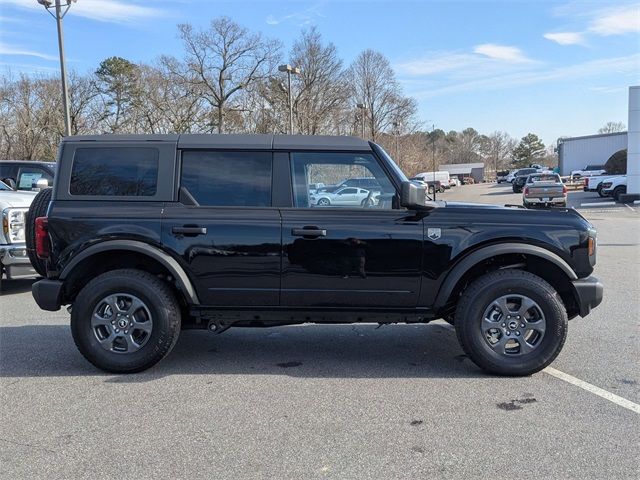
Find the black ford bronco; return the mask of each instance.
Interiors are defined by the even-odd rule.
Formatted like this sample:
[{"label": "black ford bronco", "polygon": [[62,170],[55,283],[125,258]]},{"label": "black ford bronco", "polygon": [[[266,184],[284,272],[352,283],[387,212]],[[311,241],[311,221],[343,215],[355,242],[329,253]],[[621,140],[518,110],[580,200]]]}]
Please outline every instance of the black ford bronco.
[{"label": "black ford bronco", "polygon": [[[69,304],[72,335],[81,353],[97,367],[114,372],[135,372],[151,367],[171,351],[182,329],[207,329],[218,334],[228,328],[317,323],[372,322],[376,323],[427,322],[442,318],[454,325],[463,350],[482,369],[504,375],[526,375],[541,370],[555,359],[566,340],[568,319],[586,315],[602,301],[603,287],[591,274],[596,260],[596,230],[573,209],[549,211],[487,205],[430,201],[422,187],[410,181],[380,146],[353,137],[253,135],[160,135],[126,136],[69,136],[61,143],[54,188],[41,192],[30,210],[31,244],[36,265],[45,278],[33,284],[33,295],[40,308],[53,311]],[[322,196],[330,201],[319,203],[312,185],[338,185],[350,178],[371,178],[370,188],[344,188]]]}]

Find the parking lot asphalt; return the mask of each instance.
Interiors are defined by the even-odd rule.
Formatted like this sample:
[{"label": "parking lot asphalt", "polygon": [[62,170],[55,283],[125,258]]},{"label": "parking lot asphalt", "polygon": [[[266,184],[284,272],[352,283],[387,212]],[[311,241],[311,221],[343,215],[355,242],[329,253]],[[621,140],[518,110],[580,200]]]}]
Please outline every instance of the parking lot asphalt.
[{"label": "parking lot asphalt", "polygon": [[[603,304],[587,317],[571,320],[567,343],[550,371],[523,378],[502,378],[484,374],[465,357],[450,327],[441,321],[426,325],[291,326],[268,329],[232,329],[218,336],[203,332],[185,331],[170,356],[148,372],[122,376],[105,374],[90,366],[76,350],[69,329],[67,312],[41,312],[32,300],[29,280],[5,285],[0,298],[0,478],[293,478],[465,478],[639,478],[640,415],[628,406],[640,403],[639,325],[640,297],[640,208],[623,206],[581,207],[583,203],[601,202],[594,193],[571,192],[568,200],[598,228],[598,262],[595,273],[606,284]],[[520,203],[520,195],[510,193],[510,185],[481,184],[458,187],[441,195],[441,199],[496,203]],[[565,381],[552,373],[568,374]],[[616,399],[629,401],[625,409]]]}]

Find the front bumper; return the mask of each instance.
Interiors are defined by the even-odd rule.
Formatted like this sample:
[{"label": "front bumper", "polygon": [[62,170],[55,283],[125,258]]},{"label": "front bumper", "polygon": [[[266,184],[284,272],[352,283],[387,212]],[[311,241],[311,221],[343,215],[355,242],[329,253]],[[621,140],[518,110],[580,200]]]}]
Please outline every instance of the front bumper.
[{"label": "front bumper", "polygon": [[602,302],[603,296],[603,285],[596,277],[590,276],[585,278],[579,279],[572,282],[579,311],[579,316],[584,317],[590,313],[591,309],[597,307]]},{"label": "front bumper", "polygon": [[63,282],[56,280],[42,279],[32,284],[32,294],[36,302],[41,309],[49,311],[56,311],[60,310],[61,306],[63,287]]},{"label": "front bumper", "polygon": [[19,244],[4,245],[0,246],[0,264],[8,279],[16,279],[37,276],[37,272],[33,268],[28,257],[25,243],[17,243]]}]

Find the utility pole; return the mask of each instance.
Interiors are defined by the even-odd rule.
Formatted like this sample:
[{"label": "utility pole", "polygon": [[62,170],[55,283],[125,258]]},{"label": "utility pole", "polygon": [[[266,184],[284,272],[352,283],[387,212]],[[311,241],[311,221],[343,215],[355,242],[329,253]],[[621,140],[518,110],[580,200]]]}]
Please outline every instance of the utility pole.
[{"label": "utility pole", "polygon": [[288,83],[288,92],[289,114],[289,134],[293,135],[293,114],[292,99],[291,76],[293,74],[300,74],[301,70],[297,67],[294,67],[288,64],[284,65],[280,65],[278,68],[279,71],[287,73]]},{"label": "utility pole", "polygon": [[[62,20],[68,11],[72,3],[78,0],[37,0],[38,3],[44,6],[51,15],[55,18],[57,26],[58,42],[60,62],[62,93],[62,101],[64,113],[65,132],[65,136],[71,135],[71,128],[67,82],[64,49],[64,42],[63,25]],[[55,14],[50,10],[54,9]]]},{"label": "utility pole", "polygon": [[435,150],[435,124],[433,124],[432,127],[432,152],[433,174],[433,199],[435,202],[436,198],[436,190],[437,192],[436,183],[436,171]]},{"label": "utility pole", "polygon": [[366,105],[363,103],[357,103],[356,105],[358,109],[359,109],[361,113],[360,117],[361,117],[362,138],[364,141],[365,137],[365,113],[367,109]]},{"label": "utility pole", "polygon": [[394,121],[393,123],[395,138],[395,157],[396,163],[400,166],[399,144],[400,124],[398,121]]}]

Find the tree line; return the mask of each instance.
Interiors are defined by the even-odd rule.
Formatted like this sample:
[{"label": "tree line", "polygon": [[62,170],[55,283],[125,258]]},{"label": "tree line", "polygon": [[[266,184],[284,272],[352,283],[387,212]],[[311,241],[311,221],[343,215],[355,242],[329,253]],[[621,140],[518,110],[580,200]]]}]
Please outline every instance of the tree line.
[{"label": "tree line", "polygon": [[[71,134],[133,133],[289,133],[289,93],[285,75],[276,68],[284,60],[301,70],[291,78],[291,105],[295,133],[363,136],[381,144],[409,175],[430,170],[443,164],[485,162],[489,171],[522,166],[535,162],[555,164],[553,149],[547,149],[536,135],[529,134],[518,141],[500,130],[484,136],[471,127],[460,131],[426,130],[418,119],[416,100],[405,95],[388,59],[379,52],[368,50],[361,52],[350,65],[345,65],[334,44],[325,41],[315,28],[303,31],[285,56],[281,42],[248,30],[227,17],[213,19],[207,28],[198,29],[188,24],[178,25],[178,34],[184,48],[180,57],[164,55],[149,63],[136,63],[120,57],[111,57],[102,61],[95,70],[86,74],[71,72],[69,82]],[[6,75],[0,79],[0,159],[54,159],[63,130],[59,78],[55,76]]]}]

